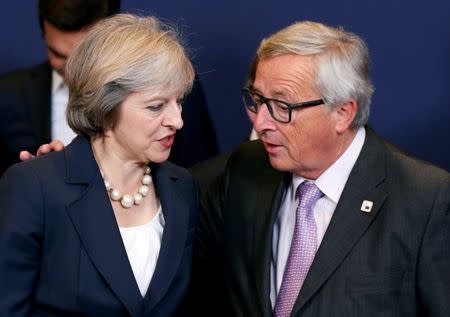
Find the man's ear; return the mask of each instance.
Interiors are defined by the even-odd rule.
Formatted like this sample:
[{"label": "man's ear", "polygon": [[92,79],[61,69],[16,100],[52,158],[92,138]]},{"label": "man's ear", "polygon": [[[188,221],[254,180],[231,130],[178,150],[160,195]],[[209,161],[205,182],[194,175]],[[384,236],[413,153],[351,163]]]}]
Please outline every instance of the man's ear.
[{"label": "man's ear", "polygon": [[339,135],[350,129],[358,109],[358,105],[354,99],[349,99],[347,102],[337,105],[334,110],[336,113],[337,118],[336,125],[336,131]]}]

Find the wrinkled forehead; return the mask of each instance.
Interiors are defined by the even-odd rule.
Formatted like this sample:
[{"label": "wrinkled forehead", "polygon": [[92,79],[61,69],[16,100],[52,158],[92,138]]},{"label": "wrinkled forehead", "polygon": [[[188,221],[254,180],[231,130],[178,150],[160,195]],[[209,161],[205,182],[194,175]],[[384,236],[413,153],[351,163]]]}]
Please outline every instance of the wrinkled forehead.
[{"label": "wrinkled forehead", "polygon": [[310,91],[315,87],[314,82],[315,75],[313,57],[291,54],[285,54],[260,60],[256,66],[254,82],[253,81],[252,87],[262,93],[270,95],[273,97],[280,96],[298,95],[300,91]]}]

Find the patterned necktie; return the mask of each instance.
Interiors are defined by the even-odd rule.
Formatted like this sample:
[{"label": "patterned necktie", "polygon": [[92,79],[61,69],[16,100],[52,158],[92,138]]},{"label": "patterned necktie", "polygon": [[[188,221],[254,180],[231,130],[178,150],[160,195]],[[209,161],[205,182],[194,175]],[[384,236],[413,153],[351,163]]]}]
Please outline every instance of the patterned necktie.
[{"label": "patterned necktie", "polygon": [[303,182],[297,187],[296,195],[299,199],[299,204],[296,211],[296,215],[295,228],[280,290],[276,300],[274,311],[276,317],[289,317],[300,290],[315,256],[317,245],[317,229],[312,209],[318,199],[322,197],[323,193],[311,182]]}]

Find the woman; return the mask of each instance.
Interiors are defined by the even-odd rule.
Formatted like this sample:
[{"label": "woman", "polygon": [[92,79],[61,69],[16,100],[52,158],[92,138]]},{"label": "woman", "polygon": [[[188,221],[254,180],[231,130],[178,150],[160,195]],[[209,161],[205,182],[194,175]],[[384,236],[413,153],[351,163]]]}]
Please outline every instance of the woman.
[{"label": "woman", "polygon": [[181,102],[193,83],[194,69],[174,31],[154,18],[120,14],[97,24],[75,50],[67,61],[66,80],[70,92],[67,116],[68,124],[78,135],[64,151],[52,153],[40,158],[16,165],[7,171],[0,182],[0,316],[166,316],[183,315],[182,302],[188,286],[191,269],[192,243],[197,210],[196,188],[188,172],[166,161],[177,130],[182,127]]}]

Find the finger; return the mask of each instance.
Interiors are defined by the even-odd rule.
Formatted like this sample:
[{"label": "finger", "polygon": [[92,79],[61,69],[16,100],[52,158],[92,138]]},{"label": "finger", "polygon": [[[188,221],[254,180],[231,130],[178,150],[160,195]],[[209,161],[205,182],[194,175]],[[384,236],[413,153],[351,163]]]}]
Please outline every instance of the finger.
[{"label": "finger", "polygon": [[56,139],[52,141],[49,144],[50,147],[52,151],[60,151],[64,149],[64,145],[60,140]]},{"label": "finger", "polygon": [[19,153],[19,157],[21,161],[25,161],[29,159],[36,157],[29,152],[27,151],[22,151]]},{"label": "finger", "polygon": [[37,152],[37,156],[40,156],[45,154],[51,152],[51,148],[49,144],[44,144],[39,147]]}]

